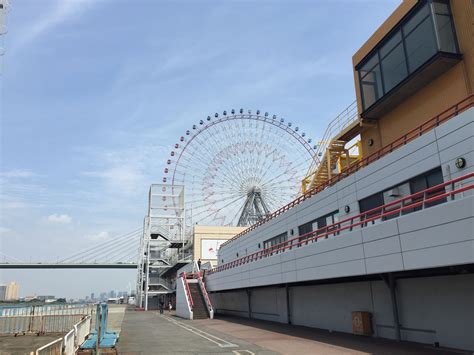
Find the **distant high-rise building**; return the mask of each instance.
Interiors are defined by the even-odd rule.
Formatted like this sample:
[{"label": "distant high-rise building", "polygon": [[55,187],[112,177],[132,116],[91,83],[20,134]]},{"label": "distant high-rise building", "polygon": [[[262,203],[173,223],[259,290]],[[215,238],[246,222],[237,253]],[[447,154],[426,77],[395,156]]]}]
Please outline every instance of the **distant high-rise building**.
[{"label": "distant high-rise building", "polygon": [[18,299],[19,289],[19,285],[15,282],[13,281],[8,284],[6,288],[6,294],[5,299],[8,300],[16,300]]},{"label": "distant high-rise building", "polygon": [[91,293],[90,295],[90,299],[93,300],[95,299],[95,293]]},{"label": "distant high-rise building", "polygon": [[116,296],[116,292],[113,290],[112,289],[109,293],[109,298],[115,298]]},{"label": "distant high-rise building", "polygon": [[7,285],[0,285],[0,301],[4,301],[6,299],[6,295]]}]

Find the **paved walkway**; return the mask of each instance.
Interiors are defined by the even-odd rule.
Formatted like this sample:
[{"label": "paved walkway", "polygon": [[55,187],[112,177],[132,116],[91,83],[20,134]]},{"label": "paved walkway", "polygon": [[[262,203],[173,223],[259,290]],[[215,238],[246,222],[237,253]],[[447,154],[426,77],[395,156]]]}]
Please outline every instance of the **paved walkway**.
[{"label": "paved walkway", "polygon": [[157,312],[142,312],[129,309],[125,314],[117,348],[119,355],[186,354],[270,354],[278,354],[262,348],[256,345],[214,330],[210,332],[205,328],[192,321],[180,319],[172,314],[166,313],[162,316]]},{"label": "paved walkway", "polygon": [[212,320],[199,320],[193,321],[181,319],[167,313],[162,316],[157,312],[141,312],[130,309],[126,311],[122,325],[121,334],[118,344],[119,355],[178,354],[328,354],[400,354],[441,355],[468,354],[461,351],[451,351],[447,349],[437,349],[432,346],[405,342],[399,343],[389,340],[358,336],[344,333],[330,332],[317,329],[263,321],[231,317],[222,317]]}]

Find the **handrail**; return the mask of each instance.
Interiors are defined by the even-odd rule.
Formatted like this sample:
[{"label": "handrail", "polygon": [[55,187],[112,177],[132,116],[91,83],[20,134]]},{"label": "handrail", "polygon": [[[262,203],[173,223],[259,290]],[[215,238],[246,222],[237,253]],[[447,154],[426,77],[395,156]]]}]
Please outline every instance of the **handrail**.
[{"label": "handrail", "polygon": [[201,288],[201,290],[203,294],[206,301],[209,312],[210,313],[211,313],[213,309],[212,304],[209,297],[203,281],[202,277],[201,275],[198,279],[198,282]]},{"label": "handrail", "polygon": [[191,293],[188,282],[187,281],[187,277],[185,272],[184,271],[181,275],[182,278],[185,285],[185,290],[189,300],[191,311],[193,308],[194,304]]},{"label": "handrail", "polygon": [[339,174],[335,175],[327,181],[313,188],[281,208],[265,217],[238,234],[221,245],[221,248],[253,230],[263,224],[285,212],[291,208],[301,203],[307,199],[340,181],[346,177],[352,174],[376,161],[434,128],[456,116],[474,105],[474,94],[471,94],[456,104],[438,114],[422,124],[368,156],[356,162],[342,170]]},{"label": "handrail", "polygon": [[334,138],[337,133],[342,132],[345,128],[349,127],[352,123],[358,120],[357,103],[355,100],[350,105],[334,118],[328,125],[322,138],[319,142],[315,153],[316,159],[314,159],[304,179],[306,179],[312,176],[316,173],[318,168],[321,163],[320,157],[324,154],[330,143]]},{"label": "handrail", "polygon": [[[399,216],[404,212],[421,206],[423,209],[427,205],[450,197],[454,199],[454,195],[473,189],[474,189],[474,182],[468,185],[457,189],[454,188],[456,183],[469,179],[474,177],[474,171],[462,176],[410,195],[391,202],[330,225],[302,235],[293,238],[265,249],[261,250],[240,258],[219,266],[208,271],[209,274],[222,271],[246,263],[255,261],[273,254],[297,247],[319,239],[333,235],[337,235],[346,230],[352,231],[356,227],[363,227],[369,223],[374,222],[379,219],[383,221],[386,217]],[[451,191],[445,192],[445,187],[451,185]]]}]

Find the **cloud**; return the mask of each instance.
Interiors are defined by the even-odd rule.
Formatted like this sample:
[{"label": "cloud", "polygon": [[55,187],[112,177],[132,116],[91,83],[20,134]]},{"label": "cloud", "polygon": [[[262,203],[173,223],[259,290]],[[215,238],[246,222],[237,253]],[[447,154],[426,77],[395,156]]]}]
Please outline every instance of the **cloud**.
[{"label": "cloud", "polygon": [[78,17],[80,16],[94,5],[100,2],[99,0],[58,0],[53,8],[48,13],[39,15],[38,20],[30,24],[27,29],[18,36],[12,51],[16,51],[34,41],[43,34],[51,30],[62,23],[74,17]]},{"label": "cloud", "polygon": [[36,174],[28,170],[12,170],[10,171],[6,171],[0,172],[0,177],[7,178],[28,178],[36,176]]},{"label": "cloud", "polygon": [[88,240],[97,242],[98,241],[104,241],[109,239],[110,237],[109,233],[107,231],[103,231],[96,234],[92,234],[86,235],[83,237]]},{"label": "cloud", "polygon": [[0,235],[2,235],[12,231],[12,229],[4,227],[0,227]]},{"label": "cloud", "polygon": [[[169,148],[146,142],[146,137],[142,137],[144,142],[131,146],[120,149],[106,151],[98,156],[96,151],[86,151],[89,153],[94,154],[100,169],[82,172],[83,176],[100,179],[108,192],[112,193],[115,198],[118,196],[138,196],[144,200],[146,191],[151,183],[159,181],[162,177],[162,170],[165,163],[164,154],[169,152]],[[156,163],[157,159],[159,163]]]},{"label": "cloud", "polygon": [[68,224],[72,222],[72,217],[66,214],[53,214],[49,216],[48,215],[47,219],[49,222],[63,224]]}]

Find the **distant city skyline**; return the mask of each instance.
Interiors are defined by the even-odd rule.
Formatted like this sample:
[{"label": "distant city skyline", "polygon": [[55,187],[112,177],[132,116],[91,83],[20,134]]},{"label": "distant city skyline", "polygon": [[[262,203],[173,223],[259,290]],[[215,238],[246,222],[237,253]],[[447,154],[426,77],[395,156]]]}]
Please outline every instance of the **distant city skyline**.
[{"label": "distant city skyline", "polygon": [[[16,0],[8,15],[8,32],[4,38],[5,54],[1,57],[0,204],[0,258],[10,257],[22,260],[54,261],[88,247],[141,227],[145,213],[149,184],[161,181],[166,160],[172,147],[184,132],[209,114],[239,107],[269,111],[299,124],[315,140],[322,135],[328,122],[351,103],[355,98],[351,57],[401,1],[397,0],[320,1],[294,0],[258,1],[156,1],[138,0],[132,4],[107,0]],[[15,280],[21,284],[20,296],[34,294],[52,294],[72,298],[83,297],[100,289],[135,289],[135,270],[0,270],[0,284]]]}]

